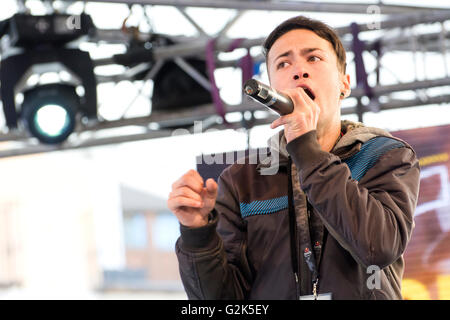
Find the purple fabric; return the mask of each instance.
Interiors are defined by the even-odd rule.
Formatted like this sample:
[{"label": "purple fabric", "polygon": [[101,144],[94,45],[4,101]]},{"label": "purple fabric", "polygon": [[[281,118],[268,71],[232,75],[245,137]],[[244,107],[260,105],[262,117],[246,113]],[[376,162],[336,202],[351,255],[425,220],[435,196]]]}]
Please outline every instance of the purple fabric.
[{"label": "purple fabric", "polygon": [[[208,75],[211,85],[211,93],[214,104],[217,112],[222,118],[225,124],[229,127],[229,123],[225,120],[225,110],[223,102],[220,97],[220,93],[216,83],[214,75],[215,65],[215,50],[216,38],[209,40],[206,46],[206,60]],[[249,79],[253,76],[253,61],[250,54],[250,49],[247,50],[247,55],[242,58],[240,62],[240,66],[242,70],[242,83]],[[232,41],[232,42],[225,52],[230,52],[234,50],[239,47],[244,39],[240,38]]]},{"label": "purple fabric", "polygon": [[[253,60],[250,54],[250,48],[247,49],[247,54],[242,58],[241,59],[239,65],[242,71],[242,84],[243,84],[249,79],[253,76]],[[227,50],[227,52],[230,52],[234,50],[240,46],[244,39],[243,38],[234,39],[230,46]]]},{"label": "purple fabric", "polygon": [[352,44],[352,48],[354,56],[356,71],[357,87],[362,87],[366,96],[370,99],[374,98],[373,97],[373,92],[371,87],[369,86],[367,78],[367,74],[364,63],[363,58],[363,53],[365,46],[364,42],[361,41],[358,37],[359,31],[359,27],[355,22],[350,25],[353,38]]},{"label": "purple fabric", "polygon": [[254,65],[253,60],[250,54],[250,50],[248,49],[246,55],[242,58],[240,62],[240,66],[242,71],[242,85],[254,75]]},{"label": "purple fabric", "polygon": [[223,119],[224,123],[228,125],[228,123],[225,118],[225,112],[223,103],[220,97],[219,89],[217,87],[214,75],[215,65],[215,55],[214,57],[215,45],[216,39],[211,39],[206,46],[206,61],[208,74],[211,86],[211,93],[213,102],[215,106],[217,112]]},{"label": "purple fabric", "polygon": [[235,49],[239,47],[244,39],[243,38],[239,38],[232,41],[232,42],[226,51],[226,52],[230,52],[235,50]]}]

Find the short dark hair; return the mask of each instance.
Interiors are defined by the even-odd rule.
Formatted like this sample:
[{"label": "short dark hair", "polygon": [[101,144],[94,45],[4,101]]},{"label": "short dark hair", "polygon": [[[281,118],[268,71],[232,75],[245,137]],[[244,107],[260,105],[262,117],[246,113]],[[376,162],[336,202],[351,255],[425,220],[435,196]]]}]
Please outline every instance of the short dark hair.
[{"label": "short dark hair", "polygon": [[268,54],[275,41],[288,32],[295,29],[307,29],[312,31],[322,38],[330,42],[337,56],[338,70],[345,74],[346,70],[346,53],[342,43],[334,30],[326,24],[320,21],[303,16],[296,16],[285,21],[275,28],[265,40],[263,44],[263,51],[266,61],[267,61]]}]

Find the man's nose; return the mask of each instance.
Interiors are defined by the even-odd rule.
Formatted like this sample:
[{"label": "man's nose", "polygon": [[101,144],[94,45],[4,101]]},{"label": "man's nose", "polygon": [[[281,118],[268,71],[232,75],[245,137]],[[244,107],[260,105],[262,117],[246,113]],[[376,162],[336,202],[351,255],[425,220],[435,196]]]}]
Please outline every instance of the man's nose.
[{"label": "man's nose", "polygon": [[304,65],[301,65],[297,64],[295,68],[292,76],[294,80],[298,80],[302,78],[308,78],[309,76],[309,75]]},{"label": "man's nose", "polygon": [[310,75],[306,72],[302,72],[304,73],[298,73],[297,75],[297,73],[293,75],[293,79],[295,80],[299,80],[301,78],[308,78],[309,76]]}]

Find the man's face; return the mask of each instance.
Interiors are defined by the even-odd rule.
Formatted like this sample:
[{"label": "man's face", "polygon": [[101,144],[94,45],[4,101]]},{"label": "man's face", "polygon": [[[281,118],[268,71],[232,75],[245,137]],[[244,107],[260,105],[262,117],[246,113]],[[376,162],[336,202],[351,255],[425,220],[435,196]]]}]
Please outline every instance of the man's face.
[{"label": "man's face", "polygon": [[341,92],[349,93],[350,87],[349,80],[349,76],[339,72],[337,62],[337,57],[330,42],[320,37],[312,31],[305,29],[295,29],[286,33],[275,41],[268,54],[267,60],[268,72],[271,85],[274,89],[281,91],[292,88],[301,87],[307,87],[312,94],[314,102],[320,107],[321,111],[318,126],[318,128],[326,128],[327,125],[340,118],[340,110]]}]

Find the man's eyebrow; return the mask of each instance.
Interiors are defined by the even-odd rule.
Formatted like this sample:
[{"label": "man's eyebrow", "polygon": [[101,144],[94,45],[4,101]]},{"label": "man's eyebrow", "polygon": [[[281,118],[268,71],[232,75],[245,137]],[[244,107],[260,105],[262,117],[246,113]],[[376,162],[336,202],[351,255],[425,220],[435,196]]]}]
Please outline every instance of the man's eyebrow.
[{"label": "man's eyebrow", "polygon": [[[303,48],[302,50],[301,48],[300,54],[303,56],[315,51],[323,51],[321,52],[325,51],[319,48]],[[292,50],[289,50],[277,56],[273,61],[275,61],[280,58],[288,56],[292,54]]]},{"label": "man's eyebrow", "polygon": [[275,61],[282,57],[284,57],[288,56],[292,54],[292,50],[289,50],[277,56],[273,61]]},{"label": "man's eyebrow", "polygon": [[305,48],[300,51],[301,55],[305,55],[315,51],[322,51],[323,53],[323,50],[319,48]]}]

